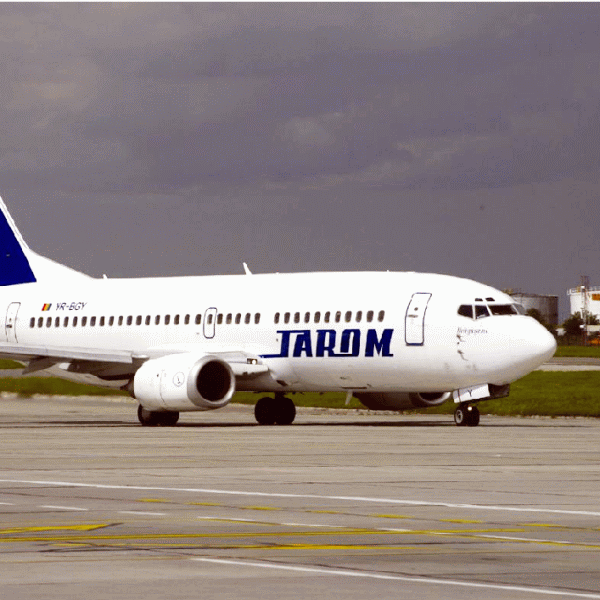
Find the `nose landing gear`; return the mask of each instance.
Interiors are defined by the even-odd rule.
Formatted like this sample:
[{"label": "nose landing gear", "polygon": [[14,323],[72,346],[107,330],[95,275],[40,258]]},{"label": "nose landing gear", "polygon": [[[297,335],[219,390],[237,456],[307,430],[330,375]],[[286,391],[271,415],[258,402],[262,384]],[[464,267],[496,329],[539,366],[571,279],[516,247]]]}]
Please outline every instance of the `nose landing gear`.
[{"label": "nose landing gear", "polygon": [[454,413],[454,419],[457,426],[468,426],[473,427],[479,425],[480,419],[480,413],[477,407],[473,405],[465,403],[466,404],[459,404]]}]

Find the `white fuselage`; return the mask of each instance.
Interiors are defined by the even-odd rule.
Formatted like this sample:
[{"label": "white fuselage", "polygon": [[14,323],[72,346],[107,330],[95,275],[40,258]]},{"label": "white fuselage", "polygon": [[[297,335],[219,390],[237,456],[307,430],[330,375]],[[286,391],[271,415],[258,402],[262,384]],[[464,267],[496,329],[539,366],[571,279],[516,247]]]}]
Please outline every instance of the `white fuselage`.
[{"label": "white fuselage", "polygon": [[[57,284],[27,283],[0,289],[0,341],[26,347],[96,351],[129,353],[140,360],[182,353],[241,357],[246,363],[268,366],[268,373],[238,380],[236,389],[256,391],[345,391],[440,392],[484,384],[502,385],[520,378],[548,359],[556,349],[553,337],[532,318],[513,312],[493,315],[493,307],[514,305],[514,301],[501,291],[472,281],[443,275],[389,272],[350,272],[128,279],[85,279]],[[132,374],[125,366],[95,383],[120,387]],[[71,379],[90,380],[89,373],[81,376],[55,361],[52,372]],[[473,306],[472,317],[457,313],[460,306]],[[487,315],[476,315],[475,306],[486,307]]]}]

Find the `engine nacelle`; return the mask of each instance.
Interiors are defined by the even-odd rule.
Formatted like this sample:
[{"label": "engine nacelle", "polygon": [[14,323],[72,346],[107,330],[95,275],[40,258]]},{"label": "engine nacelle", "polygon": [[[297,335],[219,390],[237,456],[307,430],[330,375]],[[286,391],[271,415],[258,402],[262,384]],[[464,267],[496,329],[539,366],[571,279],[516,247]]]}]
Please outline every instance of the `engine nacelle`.
[{"label": "engine nacelle", "polygon": [[235,391],[235,377],[231,368],[227,362],[215,356],[207,355],[200,357],[196,354],[176,354],[146,361],[137,371],[132,382],[133,394],[143,407],[151,411],[181,411],[210,410],[224,407],[231,399]]},{"label": "engine nacelle", "polygon": [[398,393],[371,392],[367,393],[360,392],[353,395],[365,406],[372,410],[403,410],[435,406],[442,404],[447,400],[452,397],[452,392],[420,392]]}]

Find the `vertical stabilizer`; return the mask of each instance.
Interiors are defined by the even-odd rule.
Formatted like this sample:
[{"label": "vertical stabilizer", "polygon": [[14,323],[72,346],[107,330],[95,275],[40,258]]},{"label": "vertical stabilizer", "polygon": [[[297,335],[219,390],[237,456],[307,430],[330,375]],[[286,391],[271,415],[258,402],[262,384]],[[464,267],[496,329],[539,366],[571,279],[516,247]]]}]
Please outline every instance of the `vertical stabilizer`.
[{"label": "vertical stabilizer", "polygon": [[36,254],[27,246],[1,198],[0,199],[0,287],[42,281],[57,281],[76,278],[88,278],[88,276]]}]

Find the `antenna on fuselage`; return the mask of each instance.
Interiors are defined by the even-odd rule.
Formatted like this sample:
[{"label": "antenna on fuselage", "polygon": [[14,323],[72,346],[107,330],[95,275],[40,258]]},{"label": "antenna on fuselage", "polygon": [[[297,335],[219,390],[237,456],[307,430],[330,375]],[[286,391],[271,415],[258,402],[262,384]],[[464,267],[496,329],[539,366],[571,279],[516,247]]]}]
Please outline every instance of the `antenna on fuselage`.
[{"label": "antenna on fuselage", "polygon": [[243,264],[244,270],[246,275],[252,275],[252,273],[249,268],[246,262],[243,262]]}]

